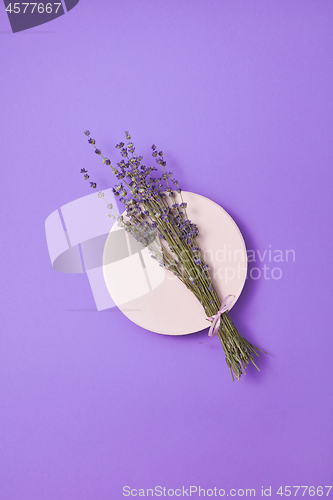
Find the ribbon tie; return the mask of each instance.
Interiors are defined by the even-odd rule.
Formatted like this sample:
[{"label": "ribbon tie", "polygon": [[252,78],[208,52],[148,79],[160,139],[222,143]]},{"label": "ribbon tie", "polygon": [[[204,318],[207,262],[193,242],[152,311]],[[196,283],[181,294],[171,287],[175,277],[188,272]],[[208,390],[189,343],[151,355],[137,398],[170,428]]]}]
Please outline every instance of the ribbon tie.
[{"label": "ribbon tie", "polygon": [[208,336],[212,337],[217,334],[218,331],[220,326],[221,320],[221,315],[225,312],[229,310],[233,304],[235,300],[235,295],[229,294],[224,299],[221,305],[221,307],[217,314],[213,316],[206,318],[211,321],[212,321],[208,334]]}]

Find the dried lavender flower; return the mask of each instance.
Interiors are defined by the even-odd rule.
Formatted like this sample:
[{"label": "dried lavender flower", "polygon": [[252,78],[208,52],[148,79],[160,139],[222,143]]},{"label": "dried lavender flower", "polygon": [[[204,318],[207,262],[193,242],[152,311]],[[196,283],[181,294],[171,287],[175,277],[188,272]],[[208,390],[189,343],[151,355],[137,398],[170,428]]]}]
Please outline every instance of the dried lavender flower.
[{"label": "dried lavender flower", "polygon": [[[208,318],[213,318],[221,308],[221,302],[213,285],[209,272],[209,267],[205,262],[196,239],[200,229],[186,216],[187,203],[183,201],[178,181],[172,177],[172,173],[165,170],[166,164],[162,151],[158,151],[155,143],[151,147],[153,156],[162,169],[160,176],[155,177],[153,173],[157,171],[157,167],[147,167],[142,163],[143,157],[135,155],[135,148],[128,130],[124,134],[128,142],[127,147],[122,141],[115,145],[123,158],[117,163],[117,169],[111,166],[111,161],[104,157],[100,149],[95,148],[95,154],[102,156],[103,163],[109,165],[116,178],[121,181],[112,188],[113,192],[125,206],[125,217],[106,214],[112,219],[116,219],[119,225],[138,241],[148,247],[152,257],[162,266],[174,273],[195,296],[202,305]],[[221,322],[217,333],[222,345],[231,375],[239,380],[249,362],[254,363],[254,355],[258,356],[257,352],[261,350],[243,338],[234,325],[227,311],[221,313]],[[94,146],[96,141],[89,137],[88,142]],[[89,178],[84,168],[80,171],[85,174],[85,178]],[[90,182],[91,187],[96,188],[96,183]],[[169,183],[170,181],[176,188],[172,189]],[[112,204],[108,204],[107,208],[112,209]],[[91,136],[86,130],[85,135]],[[98,195],[104,197],[103,192]]]}]

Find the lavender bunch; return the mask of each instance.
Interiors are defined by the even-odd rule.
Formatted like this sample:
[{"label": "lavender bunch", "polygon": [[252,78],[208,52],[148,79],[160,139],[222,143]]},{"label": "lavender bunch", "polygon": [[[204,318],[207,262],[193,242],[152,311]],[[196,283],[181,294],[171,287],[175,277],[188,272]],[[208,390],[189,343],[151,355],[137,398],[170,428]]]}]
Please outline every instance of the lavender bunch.
[{"label": "lavender bunch", "polygon": [[[108,213],[109,217],[114,218],[123,229],[149,248],[151,255],[160,265],[175,274],[195,296],[204,309],[206,316],[211,319],[221,309],[221,302],[213,285],[209,272],[209,266],[205,263],[197,239],[199,232],[198,227],[188,217],[186,209],[187,205],[183,200],[181,188],[171,172],[167,172],[163,152],[158,150],[156,146],[152,145],[152,156],[160,167],[160,175],[153,174],[159,170],[154,166],[147,167],[142,163],[143,157],[137,155],[129,133],[125,132],[127,144],[120,142],[115,146],[120,152],[122,159],[114,166],[109,158],[103,156],[101,150],[96,147],[95,140],[90,137],[90,131],[85,131],[88,141],[94,148],[96,153],[111,170],[119,181],[111,190],[125,206],[125,215],[119,215],[115,212],[112,205],[108,203],[108,208],[115,213]],[[221,342],[225,357],[233,379],[241,377],[250,361],[257,367],[253,357],[261,350],[249,342],[240,335],[227,312],[223,312],[217,334]],[[80,169],[85,179],[89,181],[89,175],[85,169]],[[96,182],[90,182],[91,187],[97,191]],[[99,195],[102,199],[105,195],[99,191]]]}]

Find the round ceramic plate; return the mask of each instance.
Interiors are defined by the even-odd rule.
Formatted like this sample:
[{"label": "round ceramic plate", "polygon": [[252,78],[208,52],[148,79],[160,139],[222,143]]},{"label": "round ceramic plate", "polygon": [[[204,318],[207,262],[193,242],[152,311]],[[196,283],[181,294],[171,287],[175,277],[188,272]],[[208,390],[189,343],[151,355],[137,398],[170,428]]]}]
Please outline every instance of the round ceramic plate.
[{"label": "round ceramic plate", "polygon": [[[143,328],[160,334],[175,335],[190,334],[204,329],[209,326],[202,306],[186,286],[170,272],[159,266],[156,260],[152,259],[148,249],[141,246],[121,228],[115,224],[110,232],[104,248],[103,261],[103,269],[106,286],[112,298],[121,311],[132,321]],[[200,195],[188,192],[182,192],[184,201],[188,203],[187,216],[200,228],[197,240],[209,269],[211,277],[221,301],[229,294],[233,294],[236,302],[244,286],[247,270],[247,256],[244,240],[236,224],[224,209],[209,199]]]}]

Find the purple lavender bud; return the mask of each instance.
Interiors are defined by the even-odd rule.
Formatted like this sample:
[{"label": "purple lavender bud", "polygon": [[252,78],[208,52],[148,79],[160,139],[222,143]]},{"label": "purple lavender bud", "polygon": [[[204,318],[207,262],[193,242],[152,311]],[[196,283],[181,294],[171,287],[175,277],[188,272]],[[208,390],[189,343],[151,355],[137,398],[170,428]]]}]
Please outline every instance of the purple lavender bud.
[{"label": "purple lavender bud", "polygon": [[101,150],[99,149],[95,149],[95,153],[98,155],[102,154],[101,153]]},{"label": "purple lavender bud", "polygon": [[106,161],[105,159],[105,164],[110,165],[111,163],[111,162],[108,158]]},{"label": "purple lavender bud", "polygon": [[88,180],[89,179],[89,175],[87,174],[85,174],[84,177],[85,180]]},{"label": "purple lavender bud", "polygon": [[88,171],[84,168],[83,167],[80,171],[80,173],[84,174],[85,173]]},{"label": "purple lavender bud", "polygon": [[95,184],[97,183],[91,182],[90,181],[90,186],[95,189],[97,185]]},{"label": "purple lavender bud", "polygon": [[90,132],[91,131],[87,130],[83,133],[87,136],[90,136]]}]

